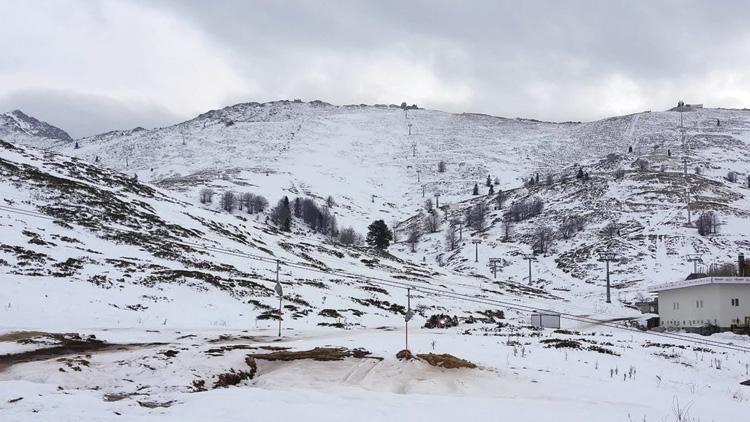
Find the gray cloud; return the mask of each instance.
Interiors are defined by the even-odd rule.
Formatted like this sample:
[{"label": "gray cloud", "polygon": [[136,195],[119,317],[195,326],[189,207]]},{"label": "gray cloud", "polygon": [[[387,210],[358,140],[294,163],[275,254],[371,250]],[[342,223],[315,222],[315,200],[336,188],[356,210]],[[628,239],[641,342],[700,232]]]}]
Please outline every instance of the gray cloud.
[{"label": "gray cloud", "polygon": [[[2,42],[25,28],[6,35],[0,26],[0,45],[14,61],[0,61],[0,97],[19,98],[2,90],[4,72],[15,90],[63,90],[85,98],[80,108],[98,109],[87,95],[109,99],[98,124],[86,122],[71,123],[79,133],[110,125],[107,129],[135,125],[165,124],[166,118],[187,116],[239,101],[263,101],[284,98],[320,99],[335,103],[415,102],[430,108],[557,120],[587,120],[648,109],[665,109],[678,99],[726,107],[744,107],[750,95],[750,29],[750,3],[743,1],[563,1],[329,1],[317,0],[284,2],[228,0],[219,3],[194,0],[139,1],[129,3],[104,1],[74,3],[66,7],[22,9],[18,13],[50,14],[47,25],[40,25],[25,41],[29,48],[19,50]],[[68,51],[82,65],[35,61],[50,38],[56,50]],[[12,63],[22,63],[36,78],[19,77]],[[75,24],[51,30],[63,18],[72,19]]]},{"label": "gray cloud", "polygon": [[13,92],[6,96],[0,98],[0,110],[20,109],[26,113],[55,126],[59,127],[69,133],[72,137],[77,138],[117,129],[129,129],[139,126],[148,128],[166,126],[174,123],[186,116],[179,116],[157,105],[138,103],[130,103],[107,97],[81,94],[63,91],[52,91],[31,90]]}]

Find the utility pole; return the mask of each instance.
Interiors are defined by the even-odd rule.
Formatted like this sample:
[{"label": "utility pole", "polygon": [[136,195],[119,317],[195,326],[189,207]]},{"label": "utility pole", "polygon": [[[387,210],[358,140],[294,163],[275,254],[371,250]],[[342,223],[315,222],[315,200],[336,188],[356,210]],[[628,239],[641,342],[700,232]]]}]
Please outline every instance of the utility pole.
[{"label": "utility pole", "polygon": [[459,228],[459,241],[462,240],[462,235],[463,221],[459,220],[458,222]]},{"label": "utility pole", "polygon": [[422,188],[422,195],[424,199],[425,196],[425,186],[423,183]]},{"label": "utility pole", "polygon": [[416,149],[417,145],[415,141],[413,144],[412,142],[412,147],[413,157],[417,156],[416,155]]},{"label": "utility pole", "polygon": [[276,280],[275,291],[279,297],[278,323],[278,336],[281,337],[282,323],[282,310],[283,290],[279,280],[280,260],[276,259]]},{"label": "utility pole", "polygon": [[475,246],[475,262],[478,262],[478,246],[482,241],[479,239],[473,239],[472,242]]},{"label": "utility pole", "polygon": [[[690,186],[689,184],[688,169],[688,165],[689,159],[686,154],[682,160],[684,164],[684,172],[683,176],[685,181],[685,194],[686,198],[687,220],[687,224],[691,226],[690,194],[689,190]],[[687,151],[684,152],[687,154]]]},{"label": "utility pole", "polygon": [[502,258],[489,258],[489,262],[488,267],[490,267],[493,273],[493,278],[496,279],[497,271],[499,267],[502,262]]},{"label": "utility pole", "polygon": [[606,263],[606,303],[611,303],[610,284],[610,276],[609,261],[615,261],[616,257],[614,252],[606,251],[598,253],[600,257],[598,261]]},{"label": "utility pole", "polygon": [[417,169],[416,172],[418,176],[418,183],[422,182],[421,181],[421,170],[419,169]]},{"label": "utility pole", "polygon": [[442,195],[439,193],[440,192],[436,193],[435,192],[436,204],[435,208],[438,209],[439,209],[439,197]]},{"label": "utility pole", "polygon": [[412,124],[410,121],[408,124],[408,135],[412,135],[411,131],[412,125]]},{"label": "utility pole", "polygon": [[700,261],[701,264],[703,262],[702,258],[702,254],[696,254],[688,254],[687,257],[687,261],[693,263],[694,271],[693,269],[693,274],[694,274],[698,273],[697,269],[697,265]]},{"label": "utility pole", "polygon": [[408,324],[409,320],[413,317],[414,313],[412,311],[410,307],[410,292],[411,288],[407,288],[407,310],[405,314],[405,350],[409,350],[408,341]]},{"label": "utility pole", "polygon": [[528,284],[531,285],[532,283],[532,261],[536,261],[537,260],[535,255],[533,254],[525,254],[523,255],[524,259],[528,261]]}]

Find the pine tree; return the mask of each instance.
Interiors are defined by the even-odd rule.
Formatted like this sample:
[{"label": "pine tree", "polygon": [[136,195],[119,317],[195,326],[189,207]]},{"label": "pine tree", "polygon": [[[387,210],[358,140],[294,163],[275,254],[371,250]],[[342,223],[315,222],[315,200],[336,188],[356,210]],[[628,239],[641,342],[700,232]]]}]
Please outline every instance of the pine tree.
[{"label": "pine tree", "polygon": [[633,147],[631,146],[629,146],[628,153],[632,153],[633,151]]},{"label": "pine tree", "polygon": [[74,148],[77,149],[79,149],[79,144],[77,140],[75,143],[75,144]]},{"label": "pine tree", "polygon": [[492,186],[492,181],[490,175],[488,175],[486,181],[486,186],[488,187]]},{"label": "pine tree", "polygon": [[368,232],[366,240],[369,245],[382,250],[387,249],[390,244],[390,241],[393,239],[392,234],[384,220],[376,220],[368,226]]},{"label": "pine tree", "polygon": [[277,224],[282,231],[290,231],[292,214],[291,214],[289,198],[285,195],[277,204],[275,208],[272,210],[271,217],[273,221]]},{"label": "pine tree", "polygon": [[488,194],[490,195],[494,194],[494,185],[490,184],[489,186],[489,190]]},{"label": "pine tree", "polygon": [[475,183],[473,190],[473,195],[479,195],[479,191],[478,184]]},{"label": "pine tree", "polygon": [[577,179],[583,179],[584,177],[584,175],[583,168],[581,167],[578,172],[576,176]]}]

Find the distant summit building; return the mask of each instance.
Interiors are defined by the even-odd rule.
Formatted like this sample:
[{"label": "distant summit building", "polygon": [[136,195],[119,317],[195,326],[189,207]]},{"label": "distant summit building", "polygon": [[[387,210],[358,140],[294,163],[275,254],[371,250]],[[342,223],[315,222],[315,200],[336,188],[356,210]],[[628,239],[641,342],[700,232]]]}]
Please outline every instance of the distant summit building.
[{"label": "distant summit building", "polygon": [[683,101],[679,100],[681,101],[678,101],[677,106],[670,109],[667,111],[672,111],[685,112],[694,111],[698,109],[702,109],[703,108],[703,104],[688,104]]}]

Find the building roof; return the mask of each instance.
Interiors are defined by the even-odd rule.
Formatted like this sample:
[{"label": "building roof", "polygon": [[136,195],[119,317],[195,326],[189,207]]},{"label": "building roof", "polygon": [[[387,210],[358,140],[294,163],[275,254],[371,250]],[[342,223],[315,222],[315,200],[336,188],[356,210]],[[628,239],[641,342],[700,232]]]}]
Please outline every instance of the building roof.
[{"label": "building roof", "polygon": [[656,292],[684,288],[714,284],[715,285],[723,285],[727,284],[738,285],[736,284],[750,286],[750,277],[704,277],[695,279],[656,285],[652,287],[648,290]]}]

